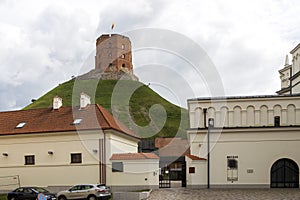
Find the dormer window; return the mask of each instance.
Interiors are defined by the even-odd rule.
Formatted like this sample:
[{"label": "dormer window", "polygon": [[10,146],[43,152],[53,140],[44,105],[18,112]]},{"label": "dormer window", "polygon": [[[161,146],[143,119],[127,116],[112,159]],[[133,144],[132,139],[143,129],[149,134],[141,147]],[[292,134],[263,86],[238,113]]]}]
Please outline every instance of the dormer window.
[{"label": "dormer window", "polygon": [[21,122],[15,127],[18,128],[23,128],[25,126],[26,122]]},{"label": "dormer window", "polygon": [[75,125],[79,125],[81,123],[82,119],[75,119],[72,124]]}]

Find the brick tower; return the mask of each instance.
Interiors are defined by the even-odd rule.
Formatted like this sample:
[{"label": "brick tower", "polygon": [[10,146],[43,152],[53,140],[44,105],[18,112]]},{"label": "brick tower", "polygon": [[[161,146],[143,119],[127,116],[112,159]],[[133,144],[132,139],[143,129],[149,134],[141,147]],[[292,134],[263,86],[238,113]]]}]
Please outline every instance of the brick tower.
[{"label": "brick tower", "polygon": [[113,73],[122,71],[133,74],[132,56],[131,49],[131,43],[129,38],[125,36],[117,34],[102,34],[96,41],[96,47],[95,66],[95,70],[99,70],[103,73]]}]

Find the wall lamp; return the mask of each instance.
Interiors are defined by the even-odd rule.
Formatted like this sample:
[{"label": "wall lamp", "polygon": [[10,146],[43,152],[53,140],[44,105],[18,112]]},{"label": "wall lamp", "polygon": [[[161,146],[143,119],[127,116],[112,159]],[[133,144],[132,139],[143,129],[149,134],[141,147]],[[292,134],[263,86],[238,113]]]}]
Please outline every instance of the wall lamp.
[{"label": "wall lamp", "polygon": [[9,154],[5,152],[1,154],[4,156],[7,157],[8,155]]},{"label": "wall lamp", "polygon": [[49,156],[50,155],[53,155],[53,151],[48,151]]}]

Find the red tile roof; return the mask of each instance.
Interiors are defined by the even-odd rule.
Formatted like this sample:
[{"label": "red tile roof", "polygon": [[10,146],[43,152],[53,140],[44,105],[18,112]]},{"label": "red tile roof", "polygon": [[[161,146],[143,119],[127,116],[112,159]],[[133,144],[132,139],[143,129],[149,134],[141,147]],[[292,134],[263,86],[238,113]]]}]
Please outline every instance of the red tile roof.
[{"label": "red tile roof", "polygon": [[[57,110],[53,110],[52,108],[48,108],[25,110],[4,112],[0,112],[0,135],[19,134],[37,133],[54,132],[76,131],[87,130],[101,130],[113,129],[118,131],[122,133],[135,138],[140,139],[140,137],[130,130],[122,123],[114,118],[111,114],[102,107],[96,104],[86,106],[88,107],[80,110],[79,107],[62,107]],[[80,123],[76,125],[72,124],[75,119],[82,119]],[[27,123],[21,128],[15,128],[21,122]]]},{"label": "red tile roof", "polygon": [[187,140],[180,138],[156,138],[155,141],[155,147],[158,148],[159,155],[160,157],[169,156],[181,156],[187,154],[191,153],[190,152],[189,144]]},{"label": "red tile roof", "polygon": [[186,156],[193,160],[206,160],[208,159],[198,157],[198,156],[193,155],[189,154],[186,155]]},{"label": "red tile roof", "polygon": [[159,159],[159,157],[153,153],[122,153],[118,154],[113,154],[111,158],[109,159],[112,160],[133,160],[150,159]]}]

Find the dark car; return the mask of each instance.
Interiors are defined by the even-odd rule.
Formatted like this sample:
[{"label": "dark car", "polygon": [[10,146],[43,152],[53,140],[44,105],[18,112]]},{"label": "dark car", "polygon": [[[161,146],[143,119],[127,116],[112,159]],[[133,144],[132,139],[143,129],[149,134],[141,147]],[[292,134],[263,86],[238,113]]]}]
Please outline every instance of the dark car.
[{"label": "dark car", "polygon": [[110,199],[111,195],[110,190],[110,188],[105,186],[104,184],[83,184],[79,185],[76,185],[72,187],[68,190],[62,191],[57,194],[58,200],[77,200],[81,199],[88,200]]},{"label": "dark car", "polygon": [[39,195],[39,197],[45,197],[42,199],[52,200],[56,200],[56,196],[45,189],[40,187],[20,187],[8,193],[7,198],[9,200],[37,200]]}]

